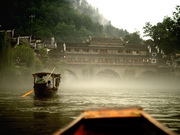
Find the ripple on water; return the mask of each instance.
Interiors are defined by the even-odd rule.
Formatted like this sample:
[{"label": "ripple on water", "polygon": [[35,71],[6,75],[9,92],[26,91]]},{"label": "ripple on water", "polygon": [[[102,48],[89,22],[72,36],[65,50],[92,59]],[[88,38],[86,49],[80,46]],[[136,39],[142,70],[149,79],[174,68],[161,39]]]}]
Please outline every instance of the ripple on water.
[{"label": "ripple on water", "polygon": [[[166,90],[165,92],[162,90],[149,90],[141,89],[137,90],[125,89],[92,89],[75,89],[64,89],[59,91],[58,96],[54,98],[44,99],[35,99],[33,94],[26,97],[27,98],[21,98],[22,93],[16,92],[0,91],[0,119],[4,121],[7,125],[14,124],[13,126],[7,128],[16,128],[15,120],[27,127],[34,127],[33,132],[37,132],[37,130],[41,130],[46,133],[46,129],[52,129],[59,124],[64,125],[68,122],[75,118],[84,110],[91,108],[106,107],[110,107],[135,106],[140,106],[147,112],[152,116],[176,132],[180,131],[180,96],[180,92],[178,91]],[[42,124],[47,127],[42,129],[38,126],[35,130],[35,126]],[[50,124],[44,125],[42,122],[46,121],[46,122]],[[28,120],[28,122],[24,123],[24,120]]]}]

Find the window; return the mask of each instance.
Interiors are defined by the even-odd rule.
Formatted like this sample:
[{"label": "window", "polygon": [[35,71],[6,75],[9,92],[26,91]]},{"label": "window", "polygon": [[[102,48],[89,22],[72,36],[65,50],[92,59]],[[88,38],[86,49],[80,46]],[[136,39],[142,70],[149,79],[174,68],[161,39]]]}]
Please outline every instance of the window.
[{"label": "window", "polygon": [[96,49],[92,50],[96,53],[99,51]]},{"label": "window", "polygon": [[124,59],[119,59],[119,63],[124,63]]},{"label": "window", "polygon": [[127,61],[128,63],[132,63],[132,59],[128,59]]},{"label": "window", "polygon": [[101,50],[100,52],[105,54],[106,52],[107,54],[107,50]]},{"label": "window", "polygon": [[79,52],[79,49],[75,49],[75,52]]},{"label": "window", "polygon": [[157,56],[157,54],[156,53],[152,53],[152,56]]},{"label": "window", "polygon": [[118,50],[118,53],[123,53],[123,51],[122,50]]},{"label": "window", "polygon": [[142,60],[144,64],[145,63],[149,62],[149,59],[144,59]]},{"label": "window", "polygon": [[131,53],[131,51],[130,50],[126,50],[126,53]]},{"label": "window", "polygon": [[86,52],[89,52],[89,49],[85,49],[82,51]]},{"label": "window", "polygon": [[156,63],[156,59],[152,59],[151,62],[152,63]]},{"label": "window", "polygon": [[67,53],[68,52],[72,51],[70,49],[66,49]]}]

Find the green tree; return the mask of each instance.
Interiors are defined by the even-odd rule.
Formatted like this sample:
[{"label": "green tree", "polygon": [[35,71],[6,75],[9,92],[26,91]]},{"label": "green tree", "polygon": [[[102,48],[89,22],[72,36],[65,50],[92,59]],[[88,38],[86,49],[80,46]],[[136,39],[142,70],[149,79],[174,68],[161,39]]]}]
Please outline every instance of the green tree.
[{"label": "green tree", "polygon": [[27,45],[23,44],[24,45],[19,45],[15,48],[14,48],[13,52],[13,56],[14,62],[15,62],[20,66],[24,65],[25,66],[29,68],[30,68],[34,69],[35,63],[35,55],[34,50]]},{"label": "green tree", "polygon": [[152,24],[150,22],[146,22],[144,28],[143,26],[144,34],[145,34],[144,37],[152,37],[153,35],[153,29],[152,31],[153,27]]},{"label": "green tree", "polygon": [[0,32],[0,60],[1,58],[0,63],[0,69],[1,79],[2,79],[1,83],[3,83],[4,80],[6,83],[7,79],[9,81],[11,80],[9,80],[12,73],[12,55],[11,42],[9,37],[7,33],[8,32]]},{"label": "green tree", "polygon": [[139,32],[133,32],[135,33],[131,33],[129,34],[124,37],[124,41],[128,44],[142,44],[142,40],[143,41],[140,36]]},{"label": "green tree", "polygon": [[75,25],[70,25],[63,23],[58,23],[58,24],[55,29],[56,29],[55,32],[56,35],[59,35],[57,36],[62,38],[59,39],[58,37],[57,39],[62,42],[63,41],[67,41],[71,40],[69,41],[75,40],[73,38],[76,34],[76,29]]},{"label": "green tree", "polygon": [[176,44],[176,50],[179,51],[180,51],[180,37],[179,39],[180,35],[180,5],[178,5],[178,7],[177,5],[175,9],[177,10],[173,12],[173,19],[175,23],[174,24],[174,34],[176,38],[177,36],[176,42],[175,40]]},{"label": "green tree", "polygon": [[168,17],[165,17],[163,20],[163,22],[160,22],[153,26],[149,23],[147,23],[146,22],[145,27],[143,27],[145,35],[151,37],[154,43],[154,45],[156,45],[161,49],[163,49],[166,54],[177,53],[175,52],[180,51],[180,38],[179,40],[180,34],[180,6],[177,6],[175,12],[173,12],[173,16],[172,18]]},{"label": "green tree", "polygon": [[36,59],[40,59],[35,61],[39,63],[37,63],[40,67],[42,63],[42,67],[45,68],[49,68],[50,67],[49,62],[49,57],[46,49],[42,48],[40,49],[36,52],[37,56]]},{"label": "green tree", "polygon": [[[105,37],[103,36],[115,38],[124,37],[128,32],[121,29],[120,30],[109,24],[107,20],[99,13],[98,9],[93,7],[85,0],[37,0],[39,1],[31,0],[25,0],[27,1],[19,0],[14,0],[10,2],[12,3],[6,2],[0,4],[0,13],[4,14],[1,24],[4,27],[8,26],[16,29],[16,34],[21,35],[33,35],[42,39],[46,39],[51,37],[55,37],[58,42],[66,42],[64,41],[73,42],[82,41],[86,38],[87,39],[89,35],[99,37]],[[3,7],[7,7],[7,9],[3,11]]]}]

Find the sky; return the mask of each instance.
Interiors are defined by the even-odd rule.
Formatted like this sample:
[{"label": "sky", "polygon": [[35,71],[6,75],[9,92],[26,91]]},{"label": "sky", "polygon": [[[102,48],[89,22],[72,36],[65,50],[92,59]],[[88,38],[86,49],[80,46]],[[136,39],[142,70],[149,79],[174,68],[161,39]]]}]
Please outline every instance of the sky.
[{"label": "sky", "polygon": [[98,8],[100,13],[104,15],[104,17],[111,21],[111,24],[116,27],[121,29],[125,29],[129,32],[132,33],[136,31],[140,31],[141,37],[143,34],[143,29],[142,29],[145,25],[146,22],[150,22],[152,25],[156,25],[158,22],[162,22],[164,17],[167,16],[171,17],[173,12],[175,9],[176,5],[180,5],[180,0],[87,0],[91,5]]}]

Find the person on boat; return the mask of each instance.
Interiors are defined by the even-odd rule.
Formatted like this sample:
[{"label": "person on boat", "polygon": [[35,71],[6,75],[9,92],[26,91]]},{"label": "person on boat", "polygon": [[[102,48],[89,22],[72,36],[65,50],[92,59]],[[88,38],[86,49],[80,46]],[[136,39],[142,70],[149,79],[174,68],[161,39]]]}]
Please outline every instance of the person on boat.
[{"label": "person on boat", "polygon": [[44,83],[45,81],[41,75],[40,78],[39,76],[36,82],[37,83]]},{"label": "person on boat", "polygon": [[58,87],[60,82],[60,79],[58,77],[55,81],[55,86]]},{"label": "person on boat", "polygon": [[49,89],[53,88],[53,84],[52,86],[50,79],[47,84],[47,86]]}]

